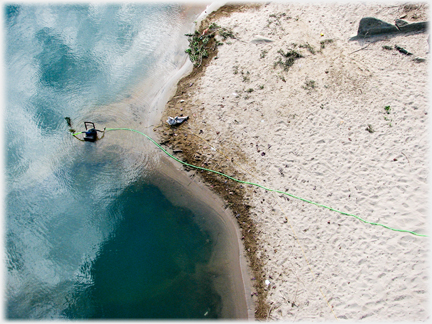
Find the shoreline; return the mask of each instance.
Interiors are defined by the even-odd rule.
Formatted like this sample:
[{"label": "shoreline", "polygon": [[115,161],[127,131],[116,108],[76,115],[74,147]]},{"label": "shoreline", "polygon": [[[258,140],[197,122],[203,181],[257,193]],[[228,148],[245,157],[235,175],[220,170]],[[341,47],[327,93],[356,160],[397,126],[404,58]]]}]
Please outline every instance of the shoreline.
[{"label": "shoreline", "polygon": [[[229,298],[231,303],[235,305],[236,315],[239,319],[248,320],[254,318],[254,306],[251,302],[250,292],[251,288],[250,276],[244,249],[240,239],[241,236],[238,225],[234,220],[231,210],[227,209],[225,205],[218,195],[211,191],[202,183],[201,179],[195,179],[182,172],[181,165],[178,169],[179,165],[167,157],[163,156],[159,163],[164,164],[164,168],[159,167],[153,171],[165,176],[176,183],[187,191],[191,191],[190,183],[194,181],[193,196],[199,201],[208,209],[214,210],[222,222],[220,223],[226,223],[225,234],[229,235],[228,241],[232,243],[236,241],[237,246],[227,249],[219,246],[220,251],[215,254],[226,253],[229,251],[229,255],[225,255],[224,267],[228,267],[225,263],[230,262],[231,275],[235,278],[224,278],[230,282],[231,287],[222,292],[225,302]],[[150,118],[150,122],[145,125],[146,131],[157,140],[160,140],[160,133],[156,131],[161,125],[160,121],[165,112],[165,106],[178,90],[178,85],[184,78],[188,78],[194,71],[193,65],[187,57],[184,63],[164,84],[162,89],[158,91],[150,105],[153,109]],[[219,3],[212,3],[205,8],[196,20],[196,26],[200,25],[202,20],[206,21],[208,17],[218,11],[223,5]],[[170,196],[170,192],[166,187],[164,193],[167,197]],[[177,201],[181,206],[183,202]],[[238,296],[239,292],[244,296]],[[244,313],[238,310],[244,309]],[[226,286],[226,281],[222,286]]]},{"label": "shoreline", "polygon": [[[188,163],[219,171],[239,179],[255,182],[382,223],[427,234],[427,165],[424,161],[427,153],[427,62],[429,54],[426,33],[347,42],[356,32],[360,18],[371,16],[389,22],[402,16],[411,22],[428,20],[426,6],[381,4],[294,4],[270,3],[258,5],[227,5],[206,17],[199,30],[201,34],[212,21],[233,31],[235,38],[227,40],[198,67],[179,81],[175,95],[168,101],[159,126],[154,129],[164,145]],[[427,248],[423,239],[364,224],[354,219],[255,188],[244,186],[206,172],[187,170],[190,176],[198,176],[223,199],[237,218],[252,275],[255,319],[296,320],[326,319],[423,320],[427,319]],[[303,56],[285,71],[277,59],[292,47]],[[165,119],[184,114],[190,119],[179,127],[167,127]],[[417,62],[391,48],[399,44],[426,60]]]},{"label": "shoreline", "polygon": [[[207,185],[210,184],[210,189],[214,192],[226,202],[225,208],[229,208],[236,217],[241,233],[241,238],[247,257],[247,264],[252,273],[252,277],[254,290],[250,296],[256,296],[258,300],[255,304],[255,319],[263,319],[267,318],[269,307],[265,301],[267,289],[264,286],[264,279],[265,275],[262,269],[262,262],[257,256],[257,248],[256,235],[258,231],[255,228],[253,220],[249,217],[249,206],[243,204],[244,198],[243,185],[238,188],[227,185],[225,179],[222,180],[213,174],[201,174],[203,180]],[[175,93],[167,103],[162,119],[164,131],[160,131],[160,125],[153,129],[161,139],[161,143],[171,145],[182,148],[182,152],[183,160],[190,162],[193,165],[196,161],[194,152],[198,151],[199,147],[203,143],[191,143],[179,142],[171,143],[170,136],[174,135],[174,129],[167,127],[165,121],[169,115],[168,111],[175,108],[177,100],[191,88],[190,84],[195,80],[199,79],[201,75],[205,73],[205,65],[209,62],[217,55],[217,51],[209,52],[209,57],[203,60],[203,64],[198,68],[193,68],[190,73],[184,76],[178,81]],[[202,33],[205,28],[220,17],[228,17],[233,12],[246,10],[250,8],[256,8],[258,5],[249,5],[245,4],[233,5],[227,4],[208,14],[202,21],[197,24],[198,30]],[[232,170],[234,176],[238,173],[234,170]],[[167,138],[166,131],[171,132]],[[184,170],[191,171],[187,166]],[[185,149],[184,143],[189,147]],[[173,147],[171,151],[176,151]],[[230,190],[226,191],[229,186]]]}]

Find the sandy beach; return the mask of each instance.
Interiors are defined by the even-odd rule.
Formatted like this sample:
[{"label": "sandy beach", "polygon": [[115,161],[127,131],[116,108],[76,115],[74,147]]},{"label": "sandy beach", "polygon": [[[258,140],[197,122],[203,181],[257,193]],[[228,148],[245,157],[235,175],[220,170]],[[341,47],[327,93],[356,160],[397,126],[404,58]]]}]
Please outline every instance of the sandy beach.
[{"label": "sandy beach", "polygon": [[[258,5],[244,4],[223,7],[208,16],[197,28],[202,35],[213,22],[225,30],[225,38],[216,33],[216,50],[177,85],[177,92],[167,103],[160,125],[154,129],[164,146],[179,158],[191,164],[222,172],[238,179],[262,185],[384,225],[428,235],[428,76],[429,52],[428,33],[407,33],[349,40],[356,35],[362,17],[374,17],[391,24],[400,18],[410,23],[428,20],[428,6],[424,4],[379,3],[328,3],[308,4],[272,2]],[[256,319],[311,321],[344,319],[423,321],[428,319],[428,238],[367,224],[355,218],[286,195],[239,183],[209,172],[184,168],[190,178],[198,178],[221,197],[240,227],[249,270]],[[182,125],[172,127],[166,123],[167,117],[190,116]]]}]

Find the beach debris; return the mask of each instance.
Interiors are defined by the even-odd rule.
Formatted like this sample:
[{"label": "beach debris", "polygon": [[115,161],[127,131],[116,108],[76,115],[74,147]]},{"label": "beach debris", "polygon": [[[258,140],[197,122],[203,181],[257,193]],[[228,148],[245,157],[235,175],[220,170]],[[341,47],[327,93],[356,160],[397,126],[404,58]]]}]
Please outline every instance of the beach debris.
[{"label": "beach debris", "polygon": [[253,43],[268,43],[273,42],[275,41],[267,37],[260,35],[254,35],[254,38],[250,41]]},{"label": "beach debris", "polygon": [[72,127],[71,120],[71,119],[72,118],[68,117],[63,118],[65,119],[69,127]]},{"label": "beach debris", "polygon": [[418,63],[425,62],[426,60],[426,58],[416,57],[412,59],[414,62]]},{"label": "beach debris", "polygon": [[266,279],[265,282],[265,283],[268,287],[270,285],[270,281]]},{"label": "beach debris", "polygon": [[356,36],[350,38],[350,42],[352,40],[388,34],[393,34],[415,32],[426,32],[428,27],[428,22],[409,23],[406,21],[400,19],[396,19],[394,25],[373,17],[365,17],[360,20],[358,31]]},{"label": "beach debris", "polygon": [[369,125],[368,123],[368,127],[365,129],[370,133],[376,132],[375,131],[370,123]]},{"label": "beach debris", "polygon": [[168,118],[167,123],[172,126],[180,124],[187,120],[190,117],[186,116],[182,117],[176,116],[175,118],[169,117]]},{"label": "beach debris", "polygon": [[394,46],[396,50],[397,50],[401,53],[410,56],[408,55],[413,55],[413,54],[409,52],[405,49],[397,45]]},{"label": "beach debris", "polygon": [[65,117],[64,119],[66,120],[67,124],[69,127],[69,131],[72,133],[76,133],[76,131],[72,126],[71,118],[69,117]]}]

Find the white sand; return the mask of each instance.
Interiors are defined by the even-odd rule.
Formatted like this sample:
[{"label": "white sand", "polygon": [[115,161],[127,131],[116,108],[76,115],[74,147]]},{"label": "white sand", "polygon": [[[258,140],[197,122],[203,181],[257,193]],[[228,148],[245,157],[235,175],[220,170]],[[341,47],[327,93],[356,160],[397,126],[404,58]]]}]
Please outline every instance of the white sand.
[{"label": "white sand", "polygon": [[[360,19],[367,16],[375,17],[390,23],[404,14],[403,5],[363,3],[302,5],[294,4],[270,3],[261,7],[219,18],[216,24],[232,29],[237,38],[229,40],[219,48],[218,58],[211,61],[201,79],[197,80],[189,96],[195,107],[193,111],[182,111],[191,116],[187,126],[197,134],[200,129],[213,146],[226,152],[250,172],[244,179],[293,194],[392,227],[427,234],[428,188],[427,137],[428,111],[427,74],[429,57],[428,34],[403,35],[358,41],[348,41],[357,31]],[[300,320],[366,319],[371,320],[425,320],[429,317],[427,309],[428,280],[428,239],[362,223],[356,219],[297,200],[259,189],[249,189],[249,203],[252,207],[252,216],[260,232],[258,239],[266,277],[270,282],[267,301],[270,306],[269,319]],[[277,51],[292,48],[292,43],[311,45],[317,53],[311,54],[307,48],[294,48],[304,55],[286,72],[273,64],[281,56]],[[427,11],[424,7],[407,13],[407,21],[425,21]],[[257,34],[275,40],[270,43],[254,43]],[[393,49],[396,43],[415,55],[407,56]],[[320,53],[320,41],[332,39]],[[426,62],[413,62],[414,57],[426,58]],[[365,130],[370,123],[374,133]],[[393,50],[383,49],[383,45],[391,46]],[[384,109],[390,105],[389,115]]]}]

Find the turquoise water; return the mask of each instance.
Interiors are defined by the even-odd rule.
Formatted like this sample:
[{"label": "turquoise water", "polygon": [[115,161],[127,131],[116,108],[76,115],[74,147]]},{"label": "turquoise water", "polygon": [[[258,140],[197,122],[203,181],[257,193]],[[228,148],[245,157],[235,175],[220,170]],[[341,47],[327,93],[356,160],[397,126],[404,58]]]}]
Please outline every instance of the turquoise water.
[{"label": "turquoise water", "polygon": [[221,318],[223,299],[213,279],[218,276],[210,264],[214,254],[215,234],[195,219],[203,216],[174,204],[165,197],[155,181],[151,181],[151,168],[157,165],[157,151],[132,134],[111,134],[98,143],[82,143],[70,137],[64,117],[70,116],[79,131],[83,121],[90,120],[107,127],[138,127],[153,108],[151,95],[157,92],[158,87],[185,62],[184,48],[188,44],[183,34],[189,32],[200,9],[168,4],[80,5],[29,5],[4,6],[6,94],[5,125],[6,170],[5,197],[6,278],[5,283],[6,317],[10,319]]}]

